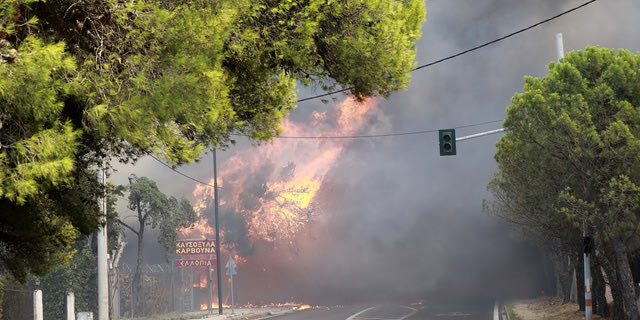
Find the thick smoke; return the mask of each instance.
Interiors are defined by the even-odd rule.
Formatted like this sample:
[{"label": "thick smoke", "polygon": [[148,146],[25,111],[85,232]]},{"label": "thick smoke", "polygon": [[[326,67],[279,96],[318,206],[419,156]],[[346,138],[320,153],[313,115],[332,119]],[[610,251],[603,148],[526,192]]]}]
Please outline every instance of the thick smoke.
[{"label": "thick smoke", "polygon": [[[229,207],[221,206],[221,220],[231,241],[250,262],[239,266],[236,281],[239,302],[265,303],[291,300],[313,304],[340,304],[427,299],[472,299],[502,296],[535,295],[548,288],[540,253],[529,244],[518,242],[498,219],[482,212],[482,200],[491,197],[485,187],[496,167],[493,157],[499,134],[459,142],[457,156],[439,157],[436,132],[427,134],[352,140],[328,173],[315,200],[317,206],[313,221],[305,231],[298,234],[291,246],[275,246],[270,242],[249,242],[249,221]],[[640,2],[624,1],[597,1],[575,12],[493,45],[412,73],[412,85],[407,91],[394,94],[390,99],[379,101],[379,109],[358,134],[378,134],[456,128],[459,137],[500,127],[505,111],[514,93],[522,91],[524,75],[544,76],[548,63],[556,59],[555,33],[564,33],[564,52],[581,49],[588,45],[627,49],[635,53],[640,47]],[[585,1],[433,0],[426,3],[428,20],[423,27],[423,36],[417,46],[417,64],[422,65],[500,37],[580,4]],[[190,196],[196,183],[176,175],[152,160],[144,159],[135,168],[123,167],[113,178],[123,184],[129,172],[155,179],[162,191],[178,196]],[[266,165],[245,189],[242,198],[248,208],[258,197],[265,197],[264,186],[272,172],[277,172],[283,181],[298,173],[299,164],[295,160],[284,165]],[[302,103],[289,117],[293,121],[306,124],[313,121],[312,112],[328,110],[332,106],[314,100]],[[199,164],[178,168],[186,174],[208,182],[212,175],[211,155],[206,155]],[[238,145],[218,154],[219,166],[241,149],[259,148],[241,140]],[[315,94],[309,89],[301,89],[299,96],[306,97]],[[152,256],[148,250],[149,261],[155,263],[163,253]]]}]

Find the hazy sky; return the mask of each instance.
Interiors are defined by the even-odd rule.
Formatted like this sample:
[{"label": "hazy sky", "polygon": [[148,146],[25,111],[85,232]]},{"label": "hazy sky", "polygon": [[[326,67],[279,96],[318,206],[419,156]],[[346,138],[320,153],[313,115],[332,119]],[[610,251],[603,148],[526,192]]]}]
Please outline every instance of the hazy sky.
[{"label": "hazy sky", "polygon": [[[481,211],[482,199],[491,198],[485,188],[496,167],[493,156],[500,134],[459,142],[457,156],[439,157],[436,132],[420,135],[359,139],[350,141],[327,174],[317,198],[317,213],[310,231],[298,237],[295,252],[288,249],[271,250],[258,247],[256,255],[264,265],[239,270],[238,282],[242,287],[238,292],[241,302],[249,296],[261,301],[288,299],[323,304],[369,301],[385,301],[429,297],[434,293],[449,296],[497,295],[540,290],[539,283],[527,279],[540,270],[535,250],[509,237],[507,228],[497,219]],[[357,134],[381,134],[456,128],[458,137],[502,127],[500,122],[460,128],[503,119],[513,93],[522,92],[524,75],[543,76],[547,71],[547,64],[556,59],[555,33],[564,33],[564,52],[582,49],[588,45],[627,49],[633,52],[640,51],[640,2],[631,0],[600,0],[577,11],[493,45],[412,73],[412,84],[408,89],[378,102],[378,109]],[[550,0],[431,0],[426,2],[427,20],[423,26],[423,35],[417,44],[417,65],[425,64],[498,38],[586,2]],[[162,192],[192,200],[196,183],[172,172],[152,159],[143,159],[135,166],[119,166],[111,181],[124,184],[130,172],[156,180]],[[301,103],[290,115],[290,120],[302,124],[311,123],[313,111],[321,112],[333,108],[318,99]],[[208,182],[213,177],[212,158],[209,153],[198,163],[178,168],[186,174]],[[239,152],[259,152],[259,148],[239,139],[238,145],[218,153],[218,165],[224,167],[225,161]],[[154,249],[144,250],[150,263],[161,263],[161,256],[153,256]],[[315,95],[309,88],[300,88],[299,98]],[[135,254],[133,238],[129,238],[128,255]],[[346,96],[336,95],[338,102]],[[297,161],[293,153],[289,160]],[[524,290],[509,290],[509,286]]]}]

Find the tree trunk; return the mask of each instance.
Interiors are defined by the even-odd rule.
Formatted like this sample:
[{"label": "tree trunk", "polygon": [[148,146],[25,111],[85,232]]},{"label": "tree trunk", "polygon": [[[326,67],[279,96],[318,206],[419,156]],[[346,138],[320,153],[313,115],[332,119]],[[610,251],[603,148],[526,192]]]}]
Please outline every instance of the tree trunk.
[{"label": "tree trunk", "polygon": [[614,238],[611,242],[615,257],[615,264],[623,300],[626,314],[629,318],[629,320],[637,320],[639,319],[637,302],[635,298],[635,287],[634,287],[626,249],[622,241]]},{"label": "tree trunk", "polygon": [[592,267],[591,271],[593,282],[592,281],[593,303],[593,312],[603,317],[609,317],[609,312],[608,305],[606,299],[606,284],[602,272],[601,262],[599,261],[603,258],[600,255],[592,254]]},{"label": "tree trunk", "polygon": [[580,255],[580,258],[574,259],[574,264],[576,272],[577,296],[577,300],[579,307],[579,311],[585,311],[585,302],[584,271],[584,266],[583,255]]},{"label": "tree trunk", "polygon": [[551,259],[553,263],[554,269],[554,274],[556,285],[556,297],[561,298],[566,302],[569,298],[570,294],[570,283],[567,268],[567,257],[559,252],[560,251],[553,250],[551,254]]},{"label": "tree trunk", "polygon": [[603,258],[600,261],[604,270],[611,290],[613,301],[613,319],[625,319],[625,316],[623,300],[623,295],[619,283],[617,273],[613,264],[612,265],[612,261],[615,261],[610,244],[604,251],[606,255],[601,257]]},{"label": "tree trunk", "polygon": [[556,290],[555,285],[555,276],[552,253],[550,255],[548,250],[541,250],[541,253],[544,257],[543,266],[545,283],[543,287],[542,296],[552,294]]},{"label": "tree trunk", "polygon": [[133,293],[134,311],[136,316],[142,316],[144,311],[144,299],[143,284],[141,274],[141,270],[143,262],[143,247],[144,225],[143,223],[140,223],[140,227],[138,233],[138,250],[136,266],[135,272],[133,280]]}]

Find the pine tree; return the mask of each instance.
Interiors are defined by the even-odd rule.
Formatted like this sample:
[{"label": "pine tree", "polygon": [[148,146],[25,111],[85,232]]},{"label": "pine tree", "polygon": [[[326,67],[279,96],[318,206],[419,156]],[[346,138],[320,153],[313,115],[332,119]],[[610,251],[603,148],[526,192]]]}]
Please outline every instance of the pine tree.
[{"label": "pine tree", "polygon": [[330,88],[346,88],[359,99],[377,95],[386,96],[407,86],[415,52],[414,43],[419,36],[425,13],[422,0],[293,1],[203,0],[180,1],[154,0],[132,1],[102,0],[73,1],[0,0],[0,196],[0,262],[21,280],[29,272],[39,274],[68,257],[60,254],[78,234],[85,234],[97,229],[98,212],[95,200],[104,188],[95,181],[95,168],[110,161],[132,162],[145,155],[157,154],[173,165],[194,161],[208,148],[225,148],[234,142],[230,134],[248,135],[257,143],[268,141],[279,134],[281,121],[296,104],[296,83]]}]

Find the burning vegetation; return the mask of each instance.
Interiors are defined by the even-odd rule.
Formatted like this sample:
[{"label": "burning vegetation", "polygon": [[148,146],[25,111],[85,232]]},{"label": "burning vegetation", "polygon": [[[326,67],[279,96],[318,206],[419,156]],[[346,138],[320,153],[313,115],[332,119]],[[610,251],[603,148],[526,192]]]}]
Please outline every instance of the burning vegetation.
[{"label": "burning vegetation", "polygon": [[[324,112],[313,111],[312,121],[305,125],[285,118],[282,125],[284,132],[283,137],[266,146],[241,150],[223,164],[219,176],[220,195],[221,257],[232,255],[243,277],[251,277],[278,269],[280,261],[289,261],[299,254],[296,238],[304,234],[316,220],[321,219],[325,207],[316,199],[328,174],[350,143],[351,139],[285,139],[289,137],[324,137],[356,135],[361,132],[362,126],[368,122],[377,109],[375,98],[360,103],[349,98]],[[181,232],[183,238],[215,238],[214,197],[213,189],[207,186],[198,186],[194,191],[199,218],[194,227]],[[268,300],[258,294],[258,298],[246,294],[240,303],[256,305],[279,301]],[[206,274],[202,272],[200,278],[201,287],[206,287]],[[311,306],[290,302],[295,308],[307,308]],[[282,297],[283,301],[295,300],[296,297]],[[229,303],[227,297],[222,304]]]}]

